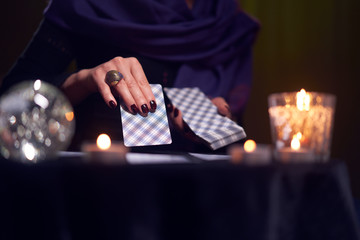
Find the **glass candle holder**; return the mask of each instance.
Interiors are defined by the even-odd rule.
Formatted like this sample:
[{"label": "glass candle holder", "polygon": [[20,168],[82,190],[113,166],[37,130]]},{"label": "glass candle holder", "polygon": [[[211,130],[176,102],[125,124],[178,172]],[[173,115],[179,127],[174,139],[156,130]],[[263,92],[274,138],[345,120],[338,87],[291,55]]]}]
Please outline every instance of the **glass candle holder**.
[{"label": "glass candle holder", "polygon": [[303,89],[299,92],[288,92],[271,94],[268,99],[271,133],[274,146],[274,154],[276,159],[283,161],[326,161],[330,158],[330,154],[336,99],[335,95],[315,92],[307,92]]}]

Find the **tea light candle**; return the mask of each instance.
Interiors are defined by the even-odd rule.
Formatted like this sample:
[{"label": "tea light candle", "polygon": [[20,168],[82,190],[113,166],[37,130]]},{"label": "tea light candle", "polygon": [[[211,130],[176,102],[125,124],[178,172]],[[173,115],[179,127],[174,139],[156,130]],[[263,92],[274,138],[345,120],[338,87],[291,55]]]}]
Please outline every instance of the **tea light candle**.
[{"label": "tea light candle", "polygon": [[247,164],[265,164],[270,162],[271,158],[271,149],[269,145],[263,144],[256,144],[256,142],[255,141],[250,139],[245,142],[243,146],[237,145],[232,146],[229,150],[229,154],[231,157],[231,161],[235,163],[238,163],[243,162]]},{"label": "tea light candle", "polygon": [[295,150],[288,147],[280,149],[279,149],[276,151],[277,159],[283,162],[310,162],[315,160],[315,156],[313,152],[309,150],[301,149]]},{"label": "tea light candle", "polygon": [[277,148],[276,154],[276,158],[281,161],[286,162],[307,162],[314,161],[315,157],[314,152],[308,149],[301,148],[301,144],[300,139],[301,141],[302,136],[299,132],[293,136],[291,143],[291,147],[286,147],[278,149]]},{"label": "tea light candle", "polygon": [[127,154],[128,150],[122,143],[112,143],[110,137],[106,134],[100,134],[97,139],[96,144],[94,143],[87,143],[83,144],[82,149],[82,150],[85,154],[87,158],[98,161],[105,162],[117,160],[125,160],[126,152]]}]

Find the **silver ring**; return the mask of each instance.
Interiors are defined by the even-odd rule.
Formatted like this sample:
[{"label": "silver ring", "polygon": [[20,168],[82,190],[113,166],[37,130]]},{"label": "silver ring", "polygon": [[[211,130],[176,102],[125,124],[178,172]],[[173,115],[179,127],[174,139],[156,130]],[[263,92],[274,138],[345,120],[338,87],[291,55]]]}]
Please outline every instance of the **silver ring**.
[{"label": "silver ring", "polygon": [[108,71],[105,78],[105,82],[111,87],[113,87],[117,85],[123,78],[124,80],[124,76],[119,72],[115,70],[110,70],[112,71]]}]

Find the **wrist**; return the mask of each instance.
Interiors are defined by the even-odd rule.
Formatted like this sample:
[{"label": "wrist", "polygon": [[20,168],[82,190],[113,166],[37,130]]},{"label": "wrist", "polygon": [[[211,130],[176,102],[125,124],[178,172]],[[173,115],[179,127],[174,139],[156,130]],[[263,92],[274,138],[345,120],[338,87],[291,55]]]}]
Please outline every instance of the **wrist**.
[{"label": "wrist", "polygon": [[89,71],[88,69],[84,69],[70,75],[65,81],[61,87],[62,90],[68,98],[72,104],[77,104],[87,97],[90,94],[97,90],[93,90],[90,85],[91,85],[89,79],[88,81]]}]

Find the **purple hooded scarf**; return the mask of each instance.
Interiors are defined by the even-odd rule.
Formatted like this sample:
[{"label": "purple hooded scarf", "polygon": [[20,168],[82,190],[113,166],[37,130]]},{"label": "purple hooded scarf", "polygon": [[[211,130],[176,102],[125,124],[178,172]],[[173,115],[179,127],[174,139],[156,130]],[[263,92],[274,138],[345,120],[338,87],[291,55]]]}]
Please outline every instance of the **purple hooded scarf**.
[{"label": "purple hooded scarf", "polygon": [[259,24],[240,10],[236,0],[195,0],[193,8],[189,10],[185,0],[52,0],[45,12],[45,18],[61,27],[90,38],[107,39],[109,43],[124,47],[139,54],[159,60],[183,62],[179,70],[175,83],[175,87],[198,87],[210,97],[222,96],[228,101],[233,111],[237,112],[243,108],[248,97],[252,74],[251,48],[258,30]]}]

